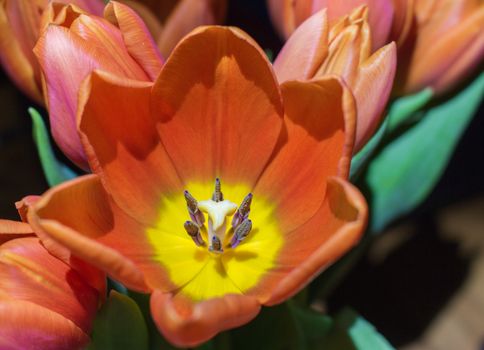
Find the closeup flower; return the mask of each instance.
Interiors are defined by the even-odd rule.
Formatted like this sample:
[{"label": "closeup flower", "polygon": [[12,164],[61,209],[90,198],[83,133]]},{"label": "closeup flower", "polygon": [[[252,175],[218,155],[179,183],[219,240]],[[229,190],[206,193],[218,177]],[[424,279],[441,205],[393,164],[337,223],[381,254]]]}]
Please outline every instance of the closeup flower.
[{"label": "closeup flower", "polygon": [[108,73],[96,71],[81,85],[78,126],[93,174],[81,177],[53,188],[44,194],[28,213],[29,221],[37,231],[132,289],[151,293],[151,310],[154,321],[168,340],[179,346],[193,346],[207,340],[219,332],[246,323],[256,316],[262,305],[275,305],[292,296],[357,242],[366,224],[367,208],[363,195],[347,181],[355,130],[355,107],[352,95],[339,78],[328,76],[308,82],[288,81],[279,86],[264,52],[244,33],[237,29],[221,27],[201,27],[185,37],[171,54],[154,84],[120,78]]},{"label": "closeup flower", "polygon": [[[41,84],[39,67],[32,50],[41,32],[41,21],[42,15],[45,9],[51,1],[49,0],[0,0],[0,61],[6,72],[21,90],[38,103],[43,104],[42,93],[42,84]],[[63,3],[71,3],[76,5],[93,14],[102,14],[104,4],[102,0],[56,0],[56,2]]]},{"label": "closeup flower", "polygon": [[291,80],[308,80],[334,74],[341,76],[354,95],[357,106],[357,127],[354,153],[360,150],[374,133],[379,124],[393,85],[396,67],[396,48],[394,43],[388,44],[372,54],[371,49],[371,40],[372,36],[367,20],[367,8],[363,6],[354,10],[350,15],[342,17],[330,27],[328,24],[326,10],[322,10],[305,21],[292,35],[282,49],[275,61],[274,68],[280,82]]},{"label": "closeup flower", "polygon": [[97,69],[109,72],[119,77],[141,81],[153,81],[158,75],[163,63],[161,56],[143,22],[130,7],[111,1],[106,7],[103,18],[88,14],[73,5],[63,6],[54,3],[46,10],[45,21],[49,24],[35,47],[34,52],[38,59],[45,79],[46,89],[46,98],[50,118],[52,135],[63,152],[76,164],[83,169],[89,169],[86,158],[77,132],[76,121],[78,91],[81,83],[93,70]]},{"label": "closeup flower", "polygon": [[160,50],[164,57],[168,57],[170,53],[176,45],[184,36],[197,27],[202,25],[221,24],[224,20],[227,8],[227,0],[121,0],[121,2],[126,4],[136,10],[146,23],[152,35],[157,42]]},{"label": "closeup flower", "polygon": [[87,276],[93,273],[92,269],[75,269],[65,262],[51,255],[43,246],[27,223],[4,220],[0,220],[0,349],[9,349],[73,350],[82,348],[89,342],[92,322],[98,309],[100,296],[103,291],[95,288],[88,282],[88,278],[97,278],[97,276]]},{"label": "closeup flower", "polygon": [[438,94],[447,92],[468,75],[481,63],[484,56],[484,2],[479,0],[421,0],[415,2],[415,27],[399,55],[399,68],[398,81],[399,93],[405,94],[417,92],[429,86]]},{"label": "closeup flower", "polygon": [[394,39],[398,44],[407,34],[411,24],[411,11],[413,4],[413,0],[300,0],[267,0],[272,21],[276,28],[283,38],[287,39],[304,21],[316,13],[325,8],[327,9],[327,14],[330,25],[332,25],[342,17],[348,15],[356,8],[366,4],[369,10],[368,20],[372,35],[371,50],[374,51]]}]

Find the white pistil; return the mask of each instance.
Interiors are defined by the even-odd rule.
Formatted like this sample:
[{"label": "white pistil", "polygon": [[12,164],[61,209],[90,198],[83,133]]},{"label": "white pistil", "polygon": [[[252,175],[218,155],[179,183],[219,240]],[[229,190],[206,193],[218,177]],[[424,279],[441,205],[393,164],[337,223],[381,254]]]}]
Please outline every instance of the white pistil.
[{"label": "white pistil", "polygon": [[214,242],[213,236],[215,236],[221,241],[219,242],[224,242],[225,234],[226,233],[227,217],[233,215],[237,208],[237,205],[233,203],[228,200],[217,201],[211,200],[206,200],[198,202],[198,208],[203,212],[207,213],[208,217],[208,242],[212,245],[213,240]]}]

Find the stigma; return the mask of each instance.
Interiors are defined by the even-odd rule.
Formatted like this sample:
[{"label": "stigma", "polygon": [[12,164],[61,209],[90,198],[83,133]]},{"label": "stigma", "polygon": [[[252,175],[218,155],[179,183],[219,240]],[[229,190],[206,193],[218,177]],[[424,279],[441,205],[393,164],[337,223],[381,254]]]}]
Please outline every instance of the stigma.
[{"label": "stigma", "polygon": [[[214,191],[211,198],[207,200],[197,201],[188,191],[184,191],[184,196],[186,201],[188,213],[191,220],[184,223],[184,228],[197,246],[204,247],[208,246],[208,250],[213,253],[218,254],[223,253],[225,248],[235,248],[248,236],[252,228],[252,222],[248,219],[252,197],[251,192],[247,195],[239,206],[224,197],[220,180],[218,177],[215,181]],[[203,240],[202,232],[206,232],[207,243]],[[228,220],[232,217],[231,224],[227,226]],[[207,223],[204,214],[208,217]]]}]

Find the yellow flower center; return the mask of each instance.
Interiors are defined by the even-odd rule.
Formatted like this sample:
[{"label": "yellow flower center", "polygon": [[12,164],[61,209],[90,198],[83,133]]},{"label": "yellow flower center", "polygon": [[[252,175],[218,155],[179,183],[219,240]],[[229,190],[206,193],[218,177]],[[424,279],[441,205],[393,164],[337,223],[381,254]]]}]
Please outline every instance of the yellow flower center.
[{"label": "yellow flower center", "polygon": [[[160,206],[160,214],[156,225],[147,230],[147,235],[156,252],[155,259],[165,267],[173,283],[178,287],[178,291],[196,300],[201,300],[231,294],[242,294],[256,286],[261,279],[275,267],[278,253],[284,242],[275,215],[275,205],[266,199],[249,193],[249,187],[242,184],[224,184],[222,193],[220,183],[217,179],[214,192],[213,184],[189,183],[185,192],[177,195],[165,197]],[[194,198],[205,199],[198,202]]]}]

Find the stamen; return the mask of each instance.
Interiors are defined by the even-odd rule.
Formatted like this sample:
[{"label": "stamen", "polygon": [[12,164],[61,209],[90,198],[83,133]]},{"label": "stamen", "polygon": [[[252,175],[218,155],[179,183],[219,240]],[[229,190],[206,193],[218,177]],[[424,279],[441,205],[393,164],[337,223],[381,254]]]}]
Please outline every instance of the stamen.
[{"label": "stamen", "polygon": [[184,225],[184,227],[186,231],[191,237],[197,246],[205,246],[205,243],[201,235],[199,226],[195,223],[191,221],[186,221]]},{"label": "stamen", "polygon": [[211,244],[209,248],[209,251],[217,253],[222,253],[223,251],[221,242],[219,238],[215,235],[212,236]]},{"label": "stamen", "polygon": [[199,226],[203,225],[205,221],[205,218],[203,214],[199,209],[197,200],[186,190],[184,192],[184,196],[187,204],[187,208],[191,219]]},{"label": "stamen", "polygon": [[235,230],[230,243],[230,247],[235,248],[245,239],[250,232],[252,228],[252,221],[248,219],[245,219]]},{"label": "stamen", "polygon": [[212,200],[216,202],[224,201],[223,194],[221,191],[221,183],[219,178],[216,178],[215,183],[215,189],[212,196]]},{"label": "stamen", "polygon": [[232,226],[234,229],[238,226],[245,220],[248,218],[250,211],[251,202],[253,197],[252,193],[249,193],[244,199],[236,212],[233,217],[232,222]]}]

